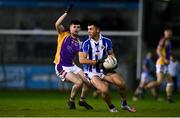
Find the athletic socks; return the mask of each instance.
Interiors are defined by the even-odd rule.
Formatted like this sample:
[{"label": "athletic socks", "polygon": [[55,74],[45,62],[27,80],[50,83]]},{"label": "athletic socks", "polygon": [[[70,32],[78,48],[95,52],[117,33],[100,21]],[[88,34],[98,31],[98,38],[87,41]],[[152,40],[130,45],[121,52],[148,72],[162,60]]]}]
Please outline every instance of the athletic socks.
[{"label": "athletic socks", "polygon": [[116,107],[112,104],[107,106],[109,106],[109,109],[112,109]]},{"label": "athletic socks", "polygon": [[122,106],[126,106],[127,104],[126,100],[122,100]]}]

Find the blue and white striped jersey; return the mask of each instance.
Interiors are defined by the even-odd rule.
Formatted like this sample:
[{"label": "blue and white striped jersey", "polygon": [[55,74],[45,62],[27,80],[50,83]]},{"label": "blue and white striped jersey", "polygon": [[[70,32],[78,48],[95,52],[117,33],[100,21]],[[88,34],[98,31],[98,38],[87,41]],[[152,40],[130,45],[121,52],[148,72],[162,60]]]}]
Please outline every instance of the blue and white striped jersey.
[{"label": "blue and white striped jersey", "polygon": [[[88,54],[87,59],[93,60],[97,60],[101,59],[107,55],[108,55],[108,51],[112,51],[112,41],[108,38],[105,37],[100,34],[100,39],[97,41],[93,40],[95,39],[90,39],[89,37],[85,38],[85,39],[82,44],[81,51],[82,52],[84,52]],[[97,73],[103,72],[103,69],[100,69],[95,66],[87,64],[83,64],[83,68],[85,72],[99,72]]]}]

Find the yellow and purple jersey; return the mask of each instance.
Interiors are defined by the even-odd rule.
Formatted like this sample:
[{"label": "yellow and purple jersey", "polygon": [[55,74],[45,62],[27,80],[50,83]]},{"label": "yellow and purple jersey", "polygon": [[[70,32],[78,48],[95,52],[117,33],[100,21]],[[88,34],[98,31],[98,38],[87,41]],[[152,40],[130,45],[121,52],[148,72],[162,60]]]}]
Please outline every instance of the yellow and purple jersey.
[{"label": "yellow and purple jersey", "polygon": [[67,31],[59,33],[57,43],[58,43],[57,48],[56,54],[55,56],[54,63],[57,65],[66,66],[70,67],[68,66],[72,66],[74,65],[73,62],[74,57],[77,52],[79,52],[80,48],[80,45],[79,40],[76,36],[76,38],[71,37],[70,33]]},{"label": "yellow and purple jersey", "polygon": [[156,64],[160,65],[164,65],[165,63],[165,59],[170,60],[171,50],[172,52],[172,46],[169,40],[165,40],[165,38],[162,38],[159,43],[157,48],[161,48],[162,53],[161,51],[163,57],[165,58],[159,57],[158,59],[156,63]]}]

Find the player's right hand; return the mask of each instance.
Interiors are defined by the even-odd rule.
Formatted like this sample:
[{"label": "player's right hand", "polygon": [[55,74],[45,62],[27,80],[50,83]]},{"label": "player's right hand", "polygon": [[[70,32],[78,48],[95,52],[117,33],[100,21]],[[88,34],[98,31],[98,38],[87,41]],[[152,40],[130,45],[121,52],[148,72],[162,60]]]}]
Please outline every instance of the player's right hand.
[{"label": "player's right hand", "polygon": [[97,60],[96,63],[96,67],[101,68],[99,69],[104,69],[103,62],[104,64],[105,60],[108,56],[109,55],[106,55],[102,57],[102,59]]},{"label": "player's right hand", "polygon": [[71,10],[74,5],[73,4],[69,4],[66,9],[65,12],[65,13],[69,14],[67,13],[70,13]]}]

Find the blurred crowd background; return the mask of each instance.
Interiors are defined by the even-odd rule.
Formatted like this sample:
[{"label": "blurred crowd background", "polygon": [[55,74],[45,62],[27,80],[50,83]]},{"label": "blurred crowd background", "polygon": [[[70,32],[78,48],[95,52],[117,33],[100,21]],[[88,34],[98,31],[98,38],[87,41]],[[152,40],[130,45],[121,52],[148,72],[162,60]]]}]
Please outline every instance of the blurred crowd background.
[{"label": "blurred crowd background", "polygon": [[[11,30],[30,30],[35,32],[48,31],[55,31],[54,24],[57,19],[64,11],[64,10],[69,3],[72,3],[76,6],[63,23],[67,28],[71,19],[76,19],[81,20],[83,32],[87,30],[87,24],[89,20],[96,20],[100,23],[102,31],[124,31],[131,32],[139,30],[139,12],[142,12],[142,36],[141,59],[143,59],[147,51],[153,51],[154,61],[157,57],[155,50],[160,38],[163,34],[163,28],[166,26],[171,26],[173,30],[172,44],[173,46],[173,53],[178,60],[180,60],[180,0],[101,0],[73,0],[69,1],[65,0],[0,0],[0,73],[0,89],[52,89],[50,90],[59,89],[63,90],[65,89],[69,89],[69,84],[61,83],[55,75],[53,61],[56,50],[57,35],[44,35],[40,34],[36,35],[26,34],[11,34]],[[107,36],[113,40],[114,50],[119,62],[119,66],[117,70],[125,76],[128,89],[132,89],[137,86],[138,78],[136,74],[137,60],[138,37],[130,35],[128,36],[121,35],[117,36]],[[140,4],[143,4],[143,10],[139,11]],[[84,36],[80,35],[81,41]],[[6,30],[6,34],[2,32]],[[180,78],[179,74],[177,78]]]}]

